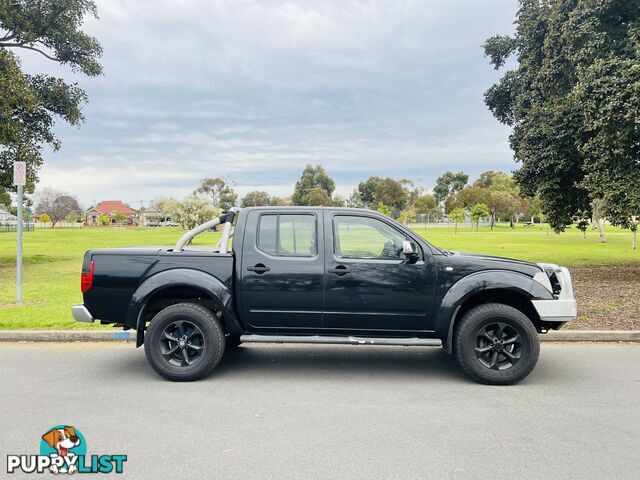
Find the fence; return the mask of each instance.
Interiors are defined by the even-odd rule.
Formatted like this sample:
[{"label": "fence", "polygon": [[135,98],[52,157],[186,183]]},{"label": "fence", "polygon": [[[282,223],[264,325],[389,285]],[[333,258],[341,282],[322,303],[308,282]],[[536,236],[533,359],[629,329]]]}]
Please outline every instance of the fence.
[{"label": "fence", "polygon": [[[53,228],[59,229],[83,228],[84,224],[83,222],[71,222],[61,221],[57,222]],[[47,223],[41,222],[36,222],[35,224],[37,229],[52,228],[51,223],[45,222]]]},{"label": "fence", "polygon": [[[16,232],[17,230],[17,224],[7,224],[0,226],[0,232]],[[32,223],[26,224],[27,223],[23,224],[23,231],[34,231],[35,229],[35,225],[36,224]]]}]

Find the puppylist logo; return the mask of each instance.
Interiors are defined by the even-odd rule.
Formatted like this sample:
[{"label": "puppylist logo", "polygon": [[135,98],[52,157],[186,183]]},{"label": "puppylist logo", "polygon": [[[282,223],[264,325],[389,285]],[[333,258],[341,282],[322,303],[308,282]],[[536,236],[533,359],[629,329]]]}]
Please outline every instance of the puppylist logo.
[{"label": "puppylist logo", "polygon": [[59,425],[50,429],[42,435],[40,443],[40,455],[7,455],[7,473],[21,472],[28,473],[44,473],[48,471],[53,474],[96,473],[123,473],[124,464],[127,460],[127,455],[120,454],[102,455],[87,455],[87,446],[85,438],[81,432],[73,426],[67,425]]}]

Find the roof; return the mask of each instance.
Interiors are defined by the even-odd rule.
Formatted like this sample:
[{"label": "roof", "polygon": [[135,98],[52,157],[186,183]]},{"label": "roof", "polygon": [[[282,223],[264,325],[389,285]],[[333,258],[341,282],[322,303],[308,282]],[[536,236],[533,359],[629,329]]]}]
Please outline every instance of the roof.
[{"label": "roof", "polygon": [[90,209],[88,210],[95,210],[103,214],[108,215],[115,211],[118,211],[126,215],[132,215],[137,213],[121,201],[117,200],[109,200],[107,201],[102,201]]}]

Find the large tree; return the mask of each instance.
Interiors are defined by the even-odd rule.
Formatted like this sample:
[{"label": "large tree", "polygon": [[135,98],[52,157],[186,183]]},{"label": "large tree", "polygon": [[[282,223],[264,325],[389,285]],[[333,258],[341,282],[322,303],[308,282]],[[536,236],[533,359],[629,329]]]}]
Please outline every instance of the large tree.
[{"label": "large tree", "polygon": [[[300,179],[296,182],[292,199],[293,205],[308,205],[307,201],[307,197],[313,189],[318,188],[322,189],[330,199],[335,187],[335,182],[326,172],[321,165],[315,165],[307,164],[302,173]],[[317,193],[313,193],[314,200],[317,200]]]},{"label": "large tree", "polygon": [[461,171],[456,173],[447,170],[444,174],[437,178],[436,185],[433,190],[433,194],[438,204],[443,204],[449,196],[461,191],[466,185],[468,181],[468,175]]},{"label": "large tree", "polygon": [[392,215],[397,216],[406,206],[410,196],[410,192],[407,187],[413,188],[413,185],[406,180],[398,180],[388,177],[384,178],[373,176],[358,185],[358,189],[362,202],[368,207],[377,210],[382,203],[391,209]]},{"label": "large tree", "polygon": [[310,206],[332,206],[332,199],[323,188],[319,187],[314,187],[305,197],[304,204]]},{"label": "large tree", "polygon": [[153,202],[153,208],[157,209],[164,215],[173,221],[178,223],[184,228],[191,229],[212,219],[221,214],[221,209],[212,205],[211,202],[191,196],[180,202],[173,198],[164,198],[158,199]]},{"label": "large tree", "polygon": [[38,191],[38,204],[36,210],[36,214],[48,216],[52,228],[60,221],[64,219],[71,213],[79,213],[80,209],[77,200],[70,195],[60,191],[47,187]]},{"label": "large tree", "polygon": [[221,178],[204,178],[198,187],[193,191],[193,196],[201,200],[209,203],[214,207],[218,208],[225,211],[232,207],[236,204],[238,195],[231,186],[227,184],[225,180]]},{"label": "large tree", "polygon": [[264,191],[256,191],[249,191],[241,200],[241,206],[244,207],[262,206],[277,205],[278,199],[270,196],[268,192]]},{"label": "large tree", "polygon": [[510,141],[516,160],[522,163],[515,176],[523,192],[529,195],[538,194],[543,212],[554,229],[561,232],[579,212],[589,212],[592,200],[602,199],[605,216],[614,223],[634,229],[634,220],[640,213],[640,131],[637,120],[640,116],[640,2],[613,0],[521,0],[516,20],[516,33],[512,36],[494,36],[485,42],[484,51],[496,69],[501,68],[510,56],[515,55],[516,67],[506,72],[500,81],[485,92],[485,101],[496,118],[513,128]]},{"label": "large tree", "polygon": [[430,194],[426,194],[418,197],[415,202],[414,207],[417,214],[422,215],[436,215],[440,213],[440,209],[438,208],[437,203],[434,196]]},{"label": "large tree", "polygon": [[85,92],[75,83],[67,83],[63,79],[44,74],[31,75],[23,72],[17,52],[35,51],[53,62],[69,66],[72,71],[94,76],[102,74],[102,68],[98,60],[102,52],[102,48],[96,39],[82,32],[80,28],[86,15],[97,17],[97,10],[93,0],[0,0],[0,189],[12,189],[12,166],[15,161],[27,161],[27,190],[32,192],[42,160],[42,150],[47,144],[55,151],[60,148],[60,142],[54,132],[55,121],[59,118],[72,125],[78,125],[85,121],[80,107],[88,100]]}]

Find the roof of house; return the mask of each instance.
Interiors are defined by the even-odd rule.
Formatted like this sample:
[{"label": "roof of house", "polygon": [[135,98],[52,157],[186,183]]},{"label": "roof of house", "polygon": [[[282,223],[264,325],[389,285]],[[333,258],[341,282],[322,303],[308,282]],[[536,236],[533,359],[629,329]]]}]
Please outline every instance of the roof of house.
[{"label": "roof of house", "polygon": [[109,200],[107,201],[102,201],[90,209],[88,210],[95,210],[103,214],[108,215],[115,211],[118,211],[126,215],[132,215],[137,213],[132,209],[119,200]]}]

